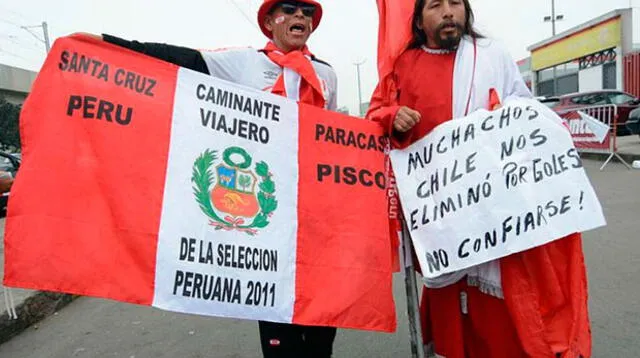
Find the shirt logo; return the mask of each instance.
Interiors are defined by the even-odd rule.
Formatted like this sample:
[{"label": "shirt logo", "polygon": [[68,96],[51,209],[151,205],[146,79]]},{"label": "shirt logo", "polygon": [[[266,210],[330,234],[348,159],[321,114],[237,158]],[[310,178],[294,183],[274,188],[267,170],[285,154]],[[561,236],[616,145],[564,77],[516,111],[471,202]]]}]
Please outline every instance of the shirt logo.
[{"label": "shirt logo", "polygon": [[276,80],[279,75],[280,74],[270,70],[268,71],[263,72],[265,80]]}]

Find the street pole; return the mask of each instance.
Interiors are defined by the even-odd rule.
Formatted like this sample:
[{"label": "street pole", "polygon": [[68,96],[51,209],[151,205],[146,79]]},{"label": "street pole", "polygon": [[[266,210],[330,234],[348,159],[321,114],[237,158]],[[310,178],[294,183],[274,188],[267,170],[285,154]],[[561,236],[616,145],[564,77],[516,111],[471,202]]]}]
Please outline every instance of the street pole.
[{"label": "street pole", "polygon": [[[552,24],[552,36],[555,37],[556,35],[556,31],[555,20],[556,22],[555,16],[556,18],[555,11],[555,0],[551,0],[552,8],[551,20]],[[557,95],[558,90],[557,86],[557,82],[556,65],[554,65],[553,70],[553,95]]]},{"label": "street pole", "polygon": [[357,69],[357,74],[358,94],[358,112],[361,117],[365,114],[362,113],[362,104],[361,85],[360,70],[360,66],[366,62],[366,60],[361,60],[363,61],[354,63]]},{"label": "street pole", "polygon": [[401,241],[403,255],[401,264],[404,268],[405,287],[407,300],[407,311],[408,315],[410,336],[411,358],[425,358],[426,354],[422,338],[422,331],[420,319],[418,291],[418,286],[415,269],[413,262],[413,247],[410,236],[405,221],[402,222],[403,229],[402,230]]},{"label": "street pole", "polygon": [[[551,16],[544,16],[544,22],[551,21],[552,25],[552,37],[556,37],[556,21],[563,20],[563,15],[556,15],[555,6],[555,0],[551,0]],[[558,93],[557,79],[556,66],[554,66],[552,71],[553,73],[553,95],[557,95]]]},{"label": "street pole", "polygon": [[[43,21],[41,25],[29,26],[22,26],[20,27],[28,32],[35,38],[41,42],[45,44],[45,48],[47,53],[49,53],[50,49],[50,42],[48,29],[48,25],[46,21]],[[31,28],[35,28],[37,27],[41,27],[43,31],[44,39],[45,40],[42,39],[36,34],[31,30]]]},{"label": "street pole", "polygon": [[552,8],[551,23],[552,21],[552,35],[554,36],[556,35],[556,31],[555,20],[556,22],[555,16],[556,18],[555,11],[555,0],[551,0]]},{"label": "street pole", "polygon": [[43,32],[44,36],[44,40],[47,53],[51,52],[50,51],[50,42],[48,30],[48,25],[46,21],[43,21],[42,24]]}]

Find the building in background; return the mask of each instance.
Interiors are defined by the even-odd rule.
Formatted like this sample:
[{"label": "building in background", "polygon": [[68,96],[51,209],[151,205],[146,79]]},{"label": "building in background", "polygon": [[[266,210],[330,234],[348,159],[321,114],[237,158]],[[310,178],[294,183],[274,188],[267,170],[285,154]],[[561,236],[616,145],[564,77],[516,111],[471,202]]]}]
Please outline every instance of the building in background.
[{"label": "building in background", "polygon": [[343,113],[341,114],[349,115],[349,111],[348,107],[344,106],[342,106],[337,109],[338,114],[339,113]]},{"label": "building in background", "polygon": [[624,86],[625,91],[636,96],[636,97],[640,98],[640,44],[637,44],[634,52],[626,55],[623,60]]},{"label": "building in background", "polygon": [[363,117],[365,116],[370,106],[370,102],[362,102],[364,103],[360,103],[360,113],[358,113],[358,116]]},{"label": "building in background", "polygon": [[517,62],[518,67],[521,74],[525,83],[530,90],[534,90],[532,88],[532,80],[533,74],[531,70],[531,57],[527,57],[518,61]]},{"label": "building in background", "polygon": [[0,97],[4,97],[7,101],[16,104],[22,104],[26,98],[37,75],[37,72],[30,71],[15,67],[0,64]]},{"label": "building in background", "polygon": [[[634,39],[634,26],[640,27],[640,17],[635,9],[619,9],[608,13],[529,47],[531,53],[532,89],[537,96],[550,96],[606,89],[624,90],[640,97],[640,56],[634,61],[634,54],[638,49],[635,44],[640,43],[640,36],[636,34]],[[634,10],[637,18],[634,24]]]}]

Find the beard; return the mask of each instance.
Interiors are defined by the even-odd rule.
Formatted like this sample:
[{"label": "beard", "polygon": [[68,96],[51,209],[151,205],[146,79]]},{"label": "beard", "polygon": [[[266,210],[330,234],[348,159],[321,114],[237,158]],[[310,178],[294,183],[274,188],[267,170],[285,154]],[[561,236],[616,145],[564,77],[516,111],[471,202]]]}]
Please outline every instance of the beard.
[{"label": "beard", "polygon": [[[436,28],[435,33],[436,33],[435,40],[436,43],[440,49],[447,50],[451,51],[456,50],[461,40],[462,35],[464,31],[462,25],[452,22],[443,22]],[[455,34],[450,34],[442,35],[444,28],[449,25],[454,25],[457,30]]]}]

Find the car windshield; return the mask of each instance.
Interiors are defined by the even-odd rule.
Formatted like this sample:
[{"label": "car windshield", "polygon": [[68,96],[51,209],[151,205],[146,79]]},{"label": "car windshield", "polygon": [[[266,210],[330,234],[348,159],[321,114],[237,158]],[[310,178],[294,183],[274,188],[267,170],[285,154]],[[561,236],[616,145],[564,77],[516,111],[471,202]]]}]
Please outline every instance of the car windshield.
[{"label": "car windshield", "polygon": [[632,96],[628,95],[624,93],[614,93],[609,96],[609,98],[612,104],[616,104],[617,105],[622,104],[626,104],[634,101],[636,99]]},{"label": "car windshield", "polygon": [[581,95],[570,98],[570,102],[581,105],[602,105],[607,104],[606,98],[604,94],[600,93],[594,93],[590,94]]}]

